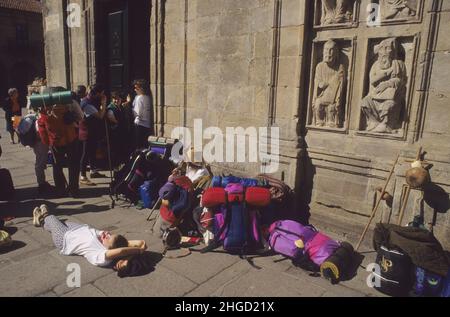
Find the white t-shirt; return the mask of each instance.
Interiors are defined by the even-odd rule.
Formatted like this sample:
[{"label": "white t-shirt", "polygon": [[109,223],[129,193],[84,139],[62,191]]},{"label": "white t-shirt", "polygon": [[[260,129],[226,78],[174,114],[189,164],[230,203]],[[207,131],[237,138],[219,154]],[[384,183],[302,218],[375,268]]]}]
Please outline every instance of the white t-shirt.
[{"label": "white t-shirt", "polygon": [[147,128],[151,128],[151,124],[150,120],[151,116],[151,106],[150,97],[146,95],[138,95],[133,102],[133,114],[134,112],[135,119],[134,124],[139,125]]},{"label": "white t-shirt", "polygon": [[83,226],[67,231],[64,236],[63,247],[61,251],[61,255],[79,255],[84,257],[92,264],[96,266],[108,266],[111,262],[106,257],[107,248],[102,244],[99,238],[102,232],[92,228],[87,225],[83,225]]},{"label": "white t-shirt", "polygon": [[93,115],[98,112],[97,108],[94,106],[90,104],[86,104],[88,105],[85,105],[83,109],[84,113],[86,116],[87,117],[91,117],[89,116]]}]

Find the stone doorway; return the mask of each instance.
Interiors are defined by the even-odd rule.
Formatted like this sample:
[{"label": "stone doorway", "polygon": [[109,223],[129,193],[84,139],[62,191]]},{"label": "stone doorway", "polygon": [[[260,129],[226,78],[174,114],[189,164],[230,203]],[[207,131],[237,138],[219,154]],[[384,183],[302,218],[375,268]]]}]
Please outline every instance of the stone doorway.
[{"label": "stone doorway", "polygon": [[130,1],[118,0],[96,2],[97,7],[96,26],[95,38],[97,54],[97,81],[105,83],[109,91],[118,90],[131,91],[131,82],[135,79],[144,79],[149,80],[150,50],[150,16],[151,4],[149,0],[136,0]]}]

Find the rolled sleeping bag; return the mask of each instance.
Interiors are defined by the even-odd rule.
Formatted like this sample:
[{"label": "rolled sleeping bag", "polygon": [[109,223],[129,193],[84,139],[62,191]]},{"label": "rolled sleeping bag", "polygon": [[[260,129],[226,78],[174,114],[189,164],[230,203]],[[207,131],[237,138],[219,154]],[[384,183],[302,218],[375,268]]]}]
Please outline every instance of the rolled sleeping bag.
[{"label": "rolled sleeping bag", "polygon": [[213,188],[209,188],[203,193],[201,201],[201,205],[204,207],[209,208],[213,208],[222,204],[225,204],[227,200],[226,197],[226,193],[224,188],[218,187],[211,187]]},{"label": "rolled sleeping bag", "polygon": [[246,203],[253,206],[258,207],[266,207],[270,204],[271,200],[271,195],[270,190],[266,188],[254,187],[250,187],[246,189],[245,196]]},{"label": "rolled sleeping bag", "polygon": [[346,242],[342,242],[339,248],[328,259],[324,261],[320,267],[320,269],[322,276],[329,280],[334,284],[339,282],[342,278],[347,273],[352,262],[354,253],[354,249],[352,245]]}]

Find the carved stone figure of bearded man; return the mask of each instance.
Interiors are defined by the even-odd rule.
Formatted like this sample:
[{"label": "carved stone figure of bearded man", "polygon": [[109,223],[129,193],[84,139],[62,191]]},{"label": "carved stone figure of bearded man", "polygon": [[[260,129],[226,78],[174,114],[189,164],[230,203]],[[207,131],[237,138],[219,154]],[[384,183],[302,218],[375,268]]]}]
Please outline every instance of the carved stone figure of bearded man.
[{"label": "carved stone figure of bearded man", "polygon": [[397,59],[397,43],[396,38],[390,38],[384,40],[375,47],[375,52],[378,56],[377,60],[373,65],[370,71],[370,84],[369,93],[362,101],[361,108],[366,118],[367,124],[367,131],[379,133],[391,133],[399,126],[400,120],[400,109],[406,97],[407,72],[405,64],[402,60]]},{"label": "carved stone figure of bearded man", "polygon": [[339,51],[336,41],[329,40],[324,44],[323,53],[323,61],[317,65],[316,70],[314,83],[313,100],[312,107],[313,111],[314,123],[317,126],[325,126],[335,128],[340,126],[340,122],[342,103],[343,90],[345,81],[345,69],[344,65],[339,63]]}]

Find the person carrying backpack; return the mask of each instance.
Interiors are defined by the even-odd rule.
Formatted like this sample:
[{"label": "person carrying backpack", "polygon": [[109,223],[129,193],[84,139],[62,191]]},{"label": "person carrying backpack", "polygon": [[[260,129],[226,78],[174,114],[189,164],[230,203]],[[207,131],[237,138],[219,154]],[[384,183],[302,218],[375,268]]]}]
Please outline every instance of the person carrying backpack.
[{"label": "person carrying backpack", "polygon": [[84,114],[84,120],[80,123],[79,130],[79,138],[82,143],[82,153],[80,165],[80,170],[81,174],[80,183],[89,186],[95,186],[95,184],[88,179],[86,174],[87,164],[89,161],[90,169],[90,178],[105,178],[106,176],[98,172],[97,165],[96,152],[100,133],[100,129],[104,127],[103,119],[105,114],[107,100],[103,86],[97,84],[92,87],[88,95],[88,96],[81,101],[81,108]]},{"label": "person carrying backpack", "polygon": [[[80,165],[78,140],[76,132],[76,120],[72,120],[68,121],[69,114],[74,112],[72,104],[68,105],[57,104],[55,105],[45,105],[41,111],[38,121],[38,128],[39,136],[43,144],[48,145],[53,155],[54,160],[53,165],[53,175],[58,194],[63,195],[67,192],[73,197],[77,197],[79,189],[79,169]],[[66,189],[66,179],[63,172],[63,167],[65,162],[67,162],[69,173],[69,183]],[[45,89],[44,93],[54,93],[66,90],[61,87],[53,87]]]},{"label": "person carrying backpack", "polygon": [[46,181],[45,171],[47,167],[48,155],[49,149],[49,145],[43,143],[40,138],[38,132],[37,115],[30,113],[22,119],[19,125],[17,130],[20,137],[20,141],[23,146],[28,146],[32,148],[35,155],[35,173],[38,186],[37,192],[39,196],[45,196],[50,195],[55,192],[55,188]]}]

